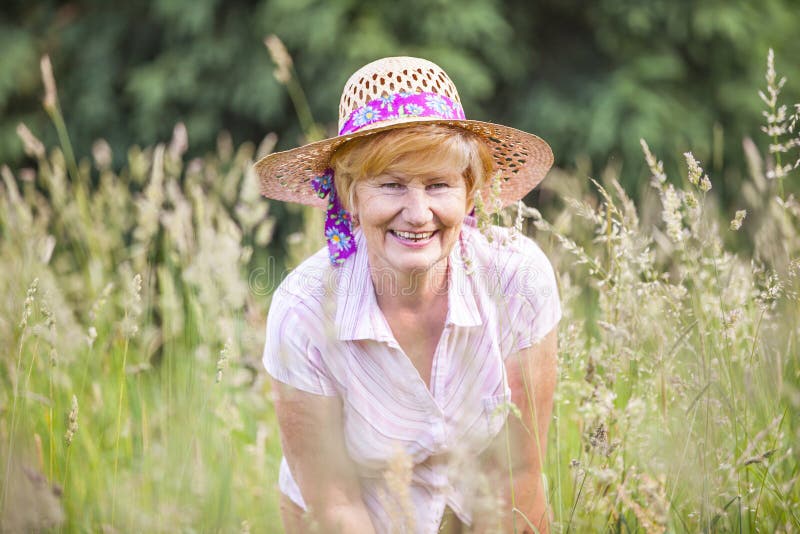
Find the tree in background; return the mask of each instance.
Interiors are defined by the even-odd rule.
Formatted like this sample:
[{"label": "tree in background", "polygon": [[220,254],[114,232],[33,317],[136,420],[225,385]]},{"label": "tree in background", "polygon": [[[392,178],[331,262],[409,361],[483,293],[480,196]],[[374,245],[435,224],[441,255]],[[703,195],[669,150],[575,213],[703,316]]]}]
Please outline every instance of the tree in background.
[{"label": "tree in background", "polygon": [[0,9],[0,162],[21,163],[23,155],[15,130],[21,120],[49,144],[55,138],[41,109],[37,57],[48,52],[55,65],[62,105],[78,154],[86,154],[96,137],[109,140],[119,164],[128,146],[168,139],[175,123],[186,123],[192,149],[199,154],[212,148],[220,130],[230,131],[235,142],[260,140],[269,130],[279,133],[279,149],[298,145],[302,135],[294,109],[272,74],[272,66],[262,42],[265,35],[278,34],[290,50],[316,120],[335,134],[336,106],[346,75],[365,63],[383,55],[420,55],[441,64],[456,82],[469,117],[495,120],[535,132],[552,143],[559,165],[572,165],[586,155],[596,171],[610,160],[636,166],[626,176],[633,191],[640,166],[639,138],[645,137],[658,153],[678,155],[690,147],[713,173],[729,169],[728,192],[735,192],[737,168],[744,168],[740,141],[747,125],[758,121],[760,110],[755,90],[763,85],[763,65],[768,47],[775,49],[780,69],[791,79],[800,79],[800,66],[785,59],[800,57],[800,41],[795,39],[800,15],[793,0],[731,1],[542,0],[537,2],[484,0],[389,1],[324,0],[130,0],[125,2],[92,0],[22,2],[11,0]]}]

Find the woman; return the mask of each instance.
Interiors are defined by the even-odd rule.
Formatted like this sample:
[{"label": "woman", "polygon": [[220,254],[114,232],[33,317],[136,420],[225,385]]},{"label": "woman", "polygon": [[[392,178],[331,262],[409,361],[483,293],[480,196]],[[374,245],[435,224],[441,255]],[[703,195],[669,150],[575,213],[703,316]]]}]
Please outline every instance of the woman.
[{"label": "woman", "polygon": [[[485,204],[507,205],[517,201],[542,180],[553,160],[549,146],[536,136],[503,126],[465,119],[455,87],[438,65],[416,58],[384,58],[361,68],[346,83],[340,106],[340,136],[268,156],[255,165],[266,197],[326,207],[327,248],[312,256],[286,278],[273,297],[268,320],[264,364],[274,380],[275,403],[284,454],[280,470],[282,515],[287,532],[307,532],[310,520],[323,532],[474,532],[548,531],[548,515],[541,471],[556,379],[556,326],[561,314],[552,266],[535,243],[506,229],[483,224],[479,232],[473,212],[484,223]],[[518,416],[508,416],[510,406],[516,406]]]}]

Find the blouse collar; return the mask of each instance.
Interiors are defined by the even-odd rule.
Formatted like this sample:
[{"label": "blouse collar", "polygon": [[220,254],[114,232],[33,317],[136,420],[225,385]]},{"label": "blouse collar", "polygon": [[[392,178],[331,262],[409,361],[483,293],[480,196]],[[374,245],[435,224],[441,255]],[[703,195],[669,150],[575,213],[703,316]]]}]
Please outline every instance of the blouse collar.
[{"label": "blouse collar", "polygon": [[[354,232],[357,245],[356,253],[347,259],[339,269],[336,321],[338,339],[344,341],[348,340],[371,339],[388,342],[394,338],[378,305],[370,273],[365,239],[361,230]],[[448,310],[446,324],[462,327],[480,326],[483,322],[474,293],[476,288],[466,270],[461,252],[466,249],[464,242],[467,238],[463,229],[459,239],[449,256]]]}]

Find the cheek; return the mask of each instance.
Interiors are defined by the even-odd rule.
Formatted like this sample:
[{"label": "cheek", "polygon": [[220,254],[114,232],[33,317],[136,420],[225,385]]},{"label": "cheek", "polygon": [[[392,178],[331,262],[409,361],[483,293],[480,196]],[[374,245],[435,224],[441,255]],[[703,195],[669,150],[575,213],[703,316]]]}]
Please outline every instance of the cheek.
[{"label": "cheek", "polygon": [[359,224],[365,229],[377,226],[388,224],[394,214],[390,206],[376,195],[368,193],[357,196],[355,207],[355,212],[358,216]]},{"label": "cheek", "polygon": [[469,212],[466,200],[462,195],[454,198],[449,199],[440,211],[443,223],[449,226],[456,225],[460,225],[464,218]]}]

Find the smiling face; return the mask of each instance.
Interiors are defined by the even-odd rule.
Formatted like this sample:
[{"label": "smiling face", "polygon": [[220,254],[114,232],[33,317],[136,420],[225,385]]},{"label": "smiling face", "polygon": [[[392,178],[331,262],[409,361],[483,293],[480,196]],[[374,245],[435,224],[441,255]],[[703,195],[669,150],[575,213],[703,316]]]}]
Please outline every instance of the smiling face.
[{"label": "smiling face", "polygon": [[355,211],[366,240],[371,269],[405,278],[426,273],[437,266],[446,267],[446,259],[457,241],[463,219],[467,213],[470,205],[467,199],[467,187],[462,173],[448,168],[433,168],[425,173],[410,175],[391,170],[377,176],[358,181],[355,185]]},{"label": "smiling face", "polygon": [[348,211],[357,218],[366,239],[371,268],[382,270],[396,280],[427,272],[437,265],[446,266],[446,259],[458,238],[464,216],[471,210],[473,193],[481,188],[485,180],[493,171],[493,162],[490,150],[477,134],[458,127],[426,124],[395,129],[348,141],[331,156],[331,165],[334,169],[336,193]]}]

